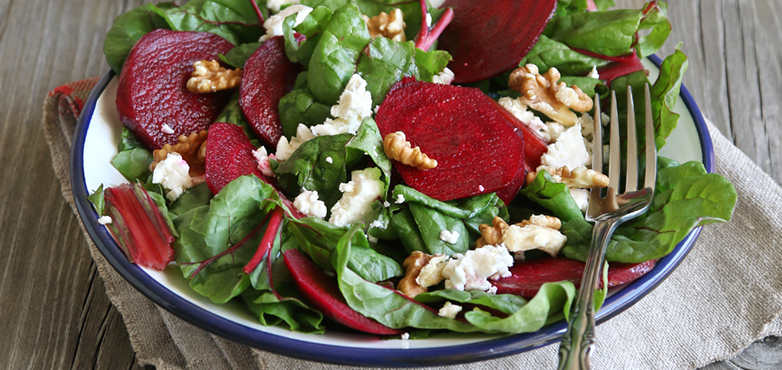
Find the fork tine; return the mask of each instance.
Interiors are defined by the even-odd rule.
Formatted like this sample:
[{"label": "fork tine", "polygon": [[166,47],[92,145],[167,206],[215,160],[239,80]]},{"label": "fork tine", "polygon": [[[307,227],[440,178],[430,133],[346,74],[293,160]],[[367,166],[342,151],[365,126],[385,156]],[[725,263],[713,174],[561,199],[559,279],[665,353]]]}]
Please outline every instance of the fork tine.
[{"label": "fork tine", "polygon": [[[603,131],[602,126],[602,115],[599,94],[596,94],[594,100],[594,119],[593,142],[593,154],[592,169],[602,174],[603,172],[603,143],[602,135]],[[601,214],[600,203],[600,188],[592,188],[590,192],[590,199],[587,210],[587,214],[590,216],[595,216]]]},{"label": "fork tine", "polygon": [[612,187],[615,193],[619,194],[619,184],[621,169],[620,141],[619,134],[619,122],[615,91],[612,91],[611,127],[610,132],[609,155],[609,192]]},{"label": "fork tine", "polygon": [[627,153],[626,160],[627,166],[626,171],[625,192],[637,191],[638,173],[636,122],[634,111],[634,104],[632,90],[631,86],[627,86]]},{"label": "fork tine", "polygon": [[654,189],[656,181],[657,153],[654,131],[654,127],[651,104],[650,89],[648,83],[645,86],[645,127],[646,165],[644,187]]}]

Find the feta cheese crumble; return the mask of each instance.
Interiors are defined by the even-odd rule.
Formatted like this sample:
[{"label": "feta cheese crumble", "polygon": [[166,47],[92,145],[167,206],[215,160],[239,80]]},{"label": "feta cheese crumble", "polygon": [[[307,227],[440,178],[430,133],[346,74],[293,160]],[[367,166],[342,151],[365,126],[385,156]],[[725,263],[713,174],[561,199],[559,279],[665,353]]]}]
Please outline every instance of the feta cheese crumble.
[{"label": "feta cheese crumble", "polygon": [[397,204],[401,204],[405,202],[406,201],[405,197],[402,194],[398,194],[396,199],[395,202]]},{"label": "feta cheese crumble", "polygon": [[313,8],[303,5],[292,5],[280,11],[276,14],[266,19],[263,25],[267,33],[260,38],[259,41],[263,42],[275,36],[283,36],[283,23],[286,18],[291,15],[296,14],[296,17],[294,26],[298,25],[304,21],[311,11],[312,12]]},{"label": "feta cheese crumble", "polygon": [[327,118],[324,123],[312,127],[311,130],[315,136],[319,136],[334,135],[347,132],[353,134],[357,133],[363,119],[371,116],[373,112],[372,107],[372,100],[371,93],[366,90],[367,83],[359,74],[353,74],[341,95],[337,104],[331,107],[331,114],[335,119]]},{"label": "feta cheese crumble", "polygon": [[293,204],[295,208],[306,215],[322,219],[326,217],[327,213],[327,207],[323,201],[319,200],[319,196],[317,191],[307,191],[305,190],[295,198]]},{"label": "feta cheese crumble", "polygon": [[453,71],[446,67],[438,74],[433,76],[433,80],[432,81],[433,83],[446,84],[451,84],[455,77],[455,75]]},{"label": "feta cheese crumble", "polygon": [[193,178],[189,176],[189,166],[179,153],[174,152],[168,154],[165,160],[158,163],[153,172],[152,182],[155,184],[160,184],[169,191],[166,196],[169,200],[174,201],[187,189],[195,185]]},{"label": "feta cheese crumble", "polygon": [[409,340],[410,334],[406,332],[402,334],[401,335],[401,339],[405,341]]},{"label": "feta cheese crumble", "polygon": [[102,225],[104,225],[111,224],[113,221],[111,217],[109,216],[102,216],[98,219],[98,223]]},{"label": "feta cheese crumble", "polygon": [[500,105],[533,130],[533,131],[541,133],[546,127],[546,125],[539,117],[535,116],[533,112],[527,110],[527,105],[522,102],[518,99],[514,99],[507,97],[503,97],[498,102]]},{"label": "feta cheese crumble", "polygon": [[276,175],[273,171],[270,164],[269,159],[271,158],[275,158],[274,154],[269,155],[265,147],[262,146],[252,152],[258,164],[257,165],[258,170],[265,176],[270,177],[276,177]]},{"label": "feta cheese crumble", "polygon": [[463,307],[459,305],[451,304],[451,302],[446,302],[444,306],[438,311],[438,316],[445,317],[451,319],[455,319],[458,313],[462,311]]},{"label": "feta cheese crumble", "polygon": [[165,134],[173,134],[175,131],[167,124],[163,124],[162,129],[161,127],[161,132],[163,132]]},{"label": "feta cheese crumble", "polygon": [[590,190],[586,189],[573,188],[569,188],[570,193],[577,205],[582,212],[582,213],[586,212],[588,207]]},{"label": "feta cheese crumble", "polygon": [[470,250],[463,254],[454,254],[443,269],[442,273],[445,278],[445,288],[463,290],[467,291],[476,290],[486,291],[490,293],[496,293],[496,288],[492,286],[488,279],[496,280],[500,278],[507,277],[511,275],[508,268],[514,264],[514,259],[504,245],[494,246],[488,245],[474,250]]},{"label": "feta cheese crumble", "polygon": [[282,6],[289,4],[299,4],[301,0],[269,0],[266,5],[269,10],[273,13],[275,14],[280,12]]},{"label": "feta cheese crumble", "polygon": [[281,137],[278,143],[275,158],[278,161],[287,161],[293,153],[297,149],[305,142],[315,137],[310,128],[300,123],[297,127],[297,134],[289,140],[284,136]]},{"label": "feta cheese crumble", "polygon": [[339,185],[339,189],[343,194],[340,200],[332,207],[329,222],[338,226],[344,226],[358,222],[363,222],[367,223],[375,217],[377,213],[372,207],[372,203],[381,198],[384,190],[384,183],[380,180],[381,176],[381,171],[375,167],[362,170],[353,171],[351,175],[351,181]]},{"label": "feta cheese crumble", "polygon": [[588,77],[596,79],[600,79],[600,78],[599,74],[595,65],[586,77]]},{"label": "feta cheese crumble", "polygon": [[548,146],[548,151],[541,158],[541,165],[553,168],[567,167],[570,171],[580,166],[584,166],[592,160],[586,148],[580,124],[576,124],[560,134],[556,142]]},{"label": "feta cheese crumble", "polygon": [[455,232],[451,232],[448,230],[442,230],[439,235],[440,240],[444,241],[451,244],[455,244],[458,241],[459,237],[459,233],[454,231]]},{"label": "feta cheese crumble", "polygon": [[325,161],[330,164],[333,164],[333,158],[329,156],[329,157],[326,158]]}]

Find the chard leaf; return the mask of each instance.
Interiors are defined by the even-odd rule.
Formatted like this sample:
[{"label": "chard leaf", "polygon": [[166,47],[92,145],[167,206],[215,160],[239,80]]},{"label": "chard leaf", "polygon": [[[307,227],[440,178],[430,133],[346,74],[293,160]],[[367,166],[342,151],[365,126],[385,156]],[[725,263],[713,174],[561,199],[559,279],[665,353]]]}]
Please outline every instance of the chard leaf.
[{"label": "chard leaf", "polygon": [[599,68],[609,64],[609,61],[603,59],[591,57],[577,52],[564,43],[556,41],[542,34],[532,49],[518,65],[523,66],[527,64],[535,64],[543,74],[551,68],[557,68],[563,76],[574,75],[583,75],[589,73],[593,67]]},{"label": "chard leaf", "polygon": [[98,216],[104,216],[105,200],[103,190],[103,184],[101,184],[93,193],[88,196],[88,199],[91,203],[95,209]]},{"label": "chard leaf", "polygon": [[673,112],[673,109],[679,96],[683,75],[686,71],[688,67],[688,61],[686,55],[680,51],[680,43],[675,52],[664,59],[660,69],[660,74],[657,80],[651,88],[650,92],[652,100],[652,111],[655,124],[655,139],[658,150],[665,145],[666,139],[677,125],[679,114]]},{"label": "chard leaf", "polygon": [[278,104],[283,135],[290,138],[296,135],[297,128],[300,123],[309,127],[323,123],[326,118],[330,117],[330,106],[318,102],[314,95],[306,88],[296,89],[283,96]]},{"label": "chard leaf", "polygon": [[593,97],[596,93],[598,88],[605,88],[601,80],[589,77],[583,76],[562,76],[559,81],[564,83],[568,86],[576,85],[578,87],[588,96]]},{"label": "chard leaf", "polygon": [[539,172],[534,181],[525,187],[519,192],[531,200],[549,210],[564,222],[575,220],[583,220],[583,215],[580,209],[571,195],[566,185],[562,183],[558,183],[554,182],[550,174],[544,170]]},{"label": "chard leaf", "polygon": [[247,0],[191,0],[181,6],[166,8],[151,5],[153,11],[158,15],[164,18],[170,29],[180,31],[210,32],[219,35],[235,45],[251,42],[256,42],[264,32],[252,5]]},{"label": "chard leaf", "polygon": [[149,166],[153,159],[152,153],[142,145],[130,130],[123,126],[121,136],[121,140],[118,148],[119,152],[111,161],[112,165],[127,179],[131,182],[144,181],[150,176]]},{"label": "chard leaf", "polygon": [[220,55],[221,61],[222,61],[234,68],[239,68],[244,69],[247,59],[259,48],[262,43],[258,42],[253,42],[249,43],[241,44],[233,48],[224,55]]},{"label": "chard leaf", "polygon": [[[116,18],[106,36],[103,47],[104,54],[109,65],[117,74],[119,74],[130,51],[135,44],[141,37],[155,29],[160,28],[167,28],[165,20],[154,13],[152,4],[145,4],[120,15]],[[170,9],[175,5],[171,2],[157,3],[156,5],[158,9]]]},{"label": "chard leaf", "polygon": [[368,54],[361,54],[356,67],[356,72],[366,80],[368,90],[371,94],[374,105],[380,105],[391,86],[406,76],[420,77],[415,62],[415,46],[413,42],[397,42],[384,37],[377,37],[369,45]]},{"label": "chard leaf", "polygon": [[192,188],[188,189],[175,201],[168,207],[168,210],[172,215],[177,216],[196,208],[209,205],[209,203],[213,196],[206,182],[204,182]]}]

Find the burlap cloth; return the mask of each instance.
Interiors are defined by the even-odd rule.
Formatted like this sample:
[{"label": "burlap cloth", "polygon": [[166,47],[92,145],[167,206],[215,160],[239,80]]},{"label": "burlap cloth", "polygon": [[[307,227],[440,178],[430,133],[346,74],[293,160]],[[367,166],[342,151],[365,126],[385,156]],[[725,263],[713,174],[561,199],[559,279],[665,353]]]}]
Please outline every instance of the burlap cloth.
[{"label": "burlap cloth", "polygon": [[[715,361],[732,358],[754,341],[769,335],[782,335],[782,274],[782,188],[709,123],[716,159],[716,170],[734,184],[738,192],[738,203],[731,223],[706,226],[695,246],[679,267],[655,290],[631,308],[597,327],[598,347],[592,359],[595,369],[691,369],[701,367]],[[91,255],[95,260],[109,297],[123,317],[139,363],[155,365],[159,369],[339,369],[345,367],[298,360],[250,348],[213,335],[185,322],[152,303],[122,278],[107,262],[84,231]],[[61,182],[62,194],[75,212],[69,177],[70,141],[83,100],[97,80],[91,79],[58,87],[45,100],[43,121],[56,175]],[[483,362],[446,367],[450,369],[552,369],[556,367],[558,345],[551,345],[530,352]]]}]

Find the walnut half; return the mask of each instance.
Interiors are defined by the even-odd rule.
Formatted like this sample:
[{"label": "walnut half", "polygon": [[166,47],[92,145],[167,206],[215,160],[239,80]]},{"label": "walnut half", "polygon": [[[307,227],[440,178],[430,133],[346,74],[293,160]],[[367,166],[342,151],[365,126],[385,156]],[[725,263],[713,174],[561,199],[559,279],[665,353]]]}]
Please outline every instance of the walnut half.
[{"label": "walnut half", "polygon": [[509,226],[503,219],[497,216],[492,221],[492,225],[484,224],[479,225],[479,229],[481,236],[476,242],[476,249],[487,245],[498,245],[503,242],[503,237],[505,230],[507,230]]},{"label": "walnut half", "polygon": [[407,40],[404,31],[406,25],[403,19],[403,13],[398,7],[389,14],[383,12],[371,18],[365,15],[363,17],[367,25],[370,35],[373,39],[379,37],[384,37],[394,40],[392,41],[403,42]]},{"label": "walnut half", "polygon": [[242,76],[242,70],[238,68],[234,70],[230,70],[223,67],[215,60],[209,61],[202,60],[194,62],[194,70],[191,75],[191,77],[187,82],[187,89],[193,93],[206,93],[235,88],[239,86]]},{"label": "walnut half", "polygon": [[406,269],[406,274],[404,278],[402,278],[397,286],[398,290],[407,296],[413,298],[417,295],[428,291],[427,289],[420,286],[417,280],[422,268],[428,263],[431,257],[430,255],[415,250],[410,256],[405,259],[402,266]]},{"label": "walnut half", "polygon": [[149,170],[153,172],[158,163],[166,159],[167,155],[174,152],[179,153],[188,164],[190,166],[189,175],[194,178],[201,178],[205,173],[205,156],[207,136],[207,131],[203,130],[199,132],[193,132],[188,136],[180,135],[178,139],[178,143],[173,145],[169,144],[164,144],[162,148],[153,151],[153,161],[149,166]]},{"label": "walnut half", "polygon": [[396,160],[404,164],[423,170],[434,169],[437,165],[437,161],[428,157],[426,154],[422,153],[419,147],[412,148],[410,142],[406,141],[405,133],[398,131],[385,135],[383,142],[384,150],[387,156],[391,159]]},{"label": "walnut half", "polygon": [[543,75],[534,64],[528,64],[513,71],[509,77],[509,87],[521,94],[520,101],[531,108],[541,112],[550,118],[566,126],[572,126],[581,121],[573,111],[584,112],[591,110],[593,106],[592,99],[576,86],[567,87],[564,82],[558,82],[561,76],[557,68],[552,68]]}]

